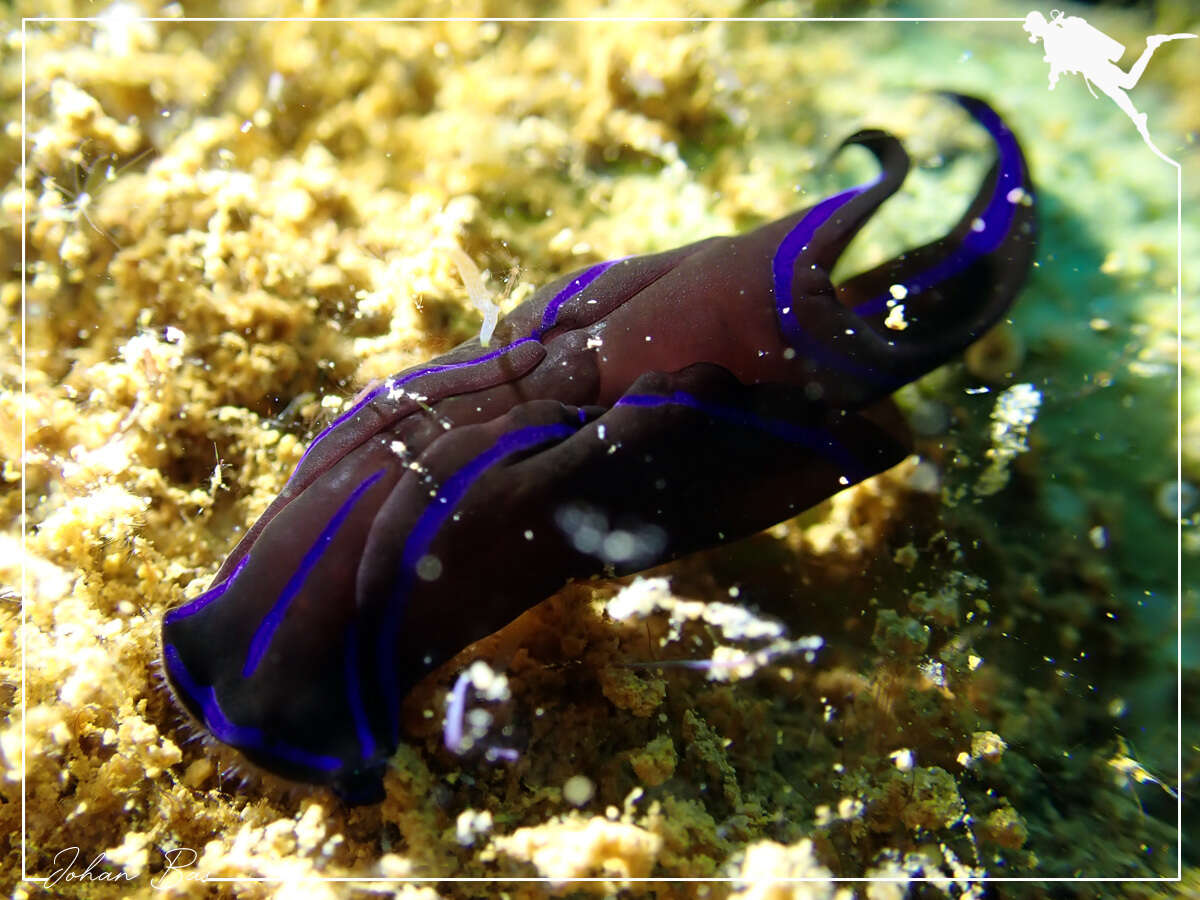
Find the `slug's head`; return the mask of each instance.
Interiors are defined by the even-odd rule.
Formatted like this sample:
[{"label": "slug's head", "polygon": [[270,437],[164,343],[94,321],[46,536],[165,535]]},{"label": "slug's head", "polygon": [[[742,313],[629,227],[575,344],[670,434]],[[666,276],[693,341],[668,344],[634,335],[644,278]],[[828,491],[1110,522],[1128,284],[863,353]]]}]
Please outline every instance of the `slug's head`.
[{"label": "slug's head", "polygon": [[174,696],[213,738],[238,750],[255,765],[288,779],[331,786],[348,805],[377,802],[383,798],[382,775],[397,740],[383,694],[395,694],[380,689],[378,670],[369,656],[378,629],[357,615],[356,575],[368,527],[395,481],[382,470],[366,477],[338,478],[329,473],[284,508],[261,530],[249,551],[202,595],[166,613],[162,628],[163,667]]},{"label": "slug's head", "polygon": [[198,614],[173,619],[170,612],[164,620],[162,635],[164,671],[173,696],[211,736],[235,749],[260,768],[292,780],[330,786],[348,806],[378,802],[383,798],[382,775],[395,743],[382,741],[368,726],[361,728],[344,696],[353,687],[343,675],[332,679],[321,676],[321,653],[308,654],[311,672],[297,673],[281,681],[267,681],[276,675],[244,678],[230,665],[229,640],[208,640],[214,623]]}]

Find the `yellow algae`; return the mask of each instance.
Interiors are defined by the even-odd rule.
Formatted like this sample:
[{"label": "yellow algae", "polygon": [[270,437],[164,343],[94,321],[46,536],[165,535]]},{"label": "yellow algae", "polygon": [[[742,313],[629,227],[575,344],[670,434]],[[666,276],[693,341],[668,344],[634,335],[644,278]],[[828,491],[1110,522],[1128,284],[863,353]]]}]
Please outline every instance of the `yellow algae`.
[{"label": "yellow algae", "polygon": [[609,877],[616,882],[649,874],[663,840],[651,832],[631,824],[611,821],[604,817],[586,817],[570,815],[561,820],[541,826],[518,829],[510,835],[496,838],[492,843],[495,850],[514,859],[531,863],[540,874],[556,882],[578,877],[597,876]]},{"label": "yellow algae", "polygon": [[628,710],[636,716],[643,718],[651,716],[662,703],[666,693],[666,684],[662,679],[643,676],[628,668],[608,667],[601,673],[601,688],[605,696],[619,709]]},{"label": "yellow algae", "polygon": [[1028,836],[1027,825],[1010,805],[1006,804],[986,814],[978,826],[978,834],[981,839],[1009,849],[1018,849],[1024,845]]},{"label": "yellow algae", "polygon": [[742,805],[742,796],[735,771],[729,760],[727,752],[729,742],[718,734],[708,722],[690,709],[685,713],[682,734],[687,747],[687,752],[699,761],[708,778],[720,786],[724,800],[734,809]]},{"label": "yellow algae", "polygon": [[878,476],[866,480],[843,491],[827,501],[820,520],[803,528],[797,542],[809,552],[838,559],[859,557],[867,554],[880,543],[883,530],[895,515],[898,498],[893,486],[899,480],[907,481],[916,462],[910,458],[898,466]]},{"label": "yellow algae", "polygon": [[130,831],[125,834],[121,844],[106,850],[104,856],[114,865],[134,879],[140,878],[146,872],[152,847],[151,833]]},{"label": "yellow algae", "polygon": [[[746,882],[730,896],[739,900],[828,900],[849,896],[848,892],[838,891],[833,884],[833,873],[819,862],[811,840],[803,840],[791,845],[784,845],[771,841],[763,841],[750,845],[746,850],[738,875],[739,882]],[[790,883],[782,879],[797,879]]]},{"label": "yellow algae", "polygon": [[994,732],[988,731],[974,732],[971,738],[971,756],[994,764],[1000,761],[1007,747],[1006,741]]},{"label": "yellow algae", "polygon": [[678,762],[678,755],[671,737],[666,733],[653,739],[642,748],[632,753],[630,757],[630,764],[641,782],[648,787],[657,787],[674,775]]},{"label": "yellow algae", "polygon": [[939,767],[913,768],[909,782],[909,795],[901,814],[901,820],[910,829],[923,828],[929,830],[949,828],[962,818],[964,807],[955,782],[949,773]]}]

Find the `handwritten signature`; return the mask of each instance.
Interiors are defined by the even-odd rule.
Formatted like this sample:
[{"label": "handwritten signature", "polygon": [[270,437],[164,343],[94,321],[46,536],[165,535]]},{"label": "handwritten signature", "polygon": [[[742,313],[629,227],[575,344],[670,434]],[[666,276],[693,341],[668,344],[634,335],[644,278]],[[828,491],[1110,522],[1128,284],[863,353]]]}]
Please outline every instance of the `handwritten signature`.
[{"label": "handwritten signature", "polygon": [[[128,882],[134,880],[135,875],[119,868],[113,870],[105,867],[111,865],[102,853],[97,853],[85,867],[79,869],[81,852],[79,847],[73,846],[58,851],[53,858],[53,869],[46,881],[47,888],[62,883],[91,882]],[[185,880],[200,881],[207,880],[202,873],[185,871],[197,861],[198,855],[194,849],[182,847],[161,851],[166,861],[165,867],[152,878],[150,884],[155,889],[167,887],[171,881]]]}]

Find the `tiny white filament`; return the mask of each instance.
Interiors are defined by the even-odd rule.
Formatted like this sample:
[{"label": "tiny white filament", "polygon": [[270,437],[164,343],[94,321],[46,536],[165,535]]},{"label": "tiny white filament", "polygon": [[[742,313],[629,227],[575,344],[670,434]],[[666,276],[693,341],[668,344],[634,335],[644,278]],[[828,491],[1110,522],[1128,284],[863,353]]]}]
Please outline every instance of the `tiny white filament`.
[{"label": "tiny white filament", "polygon": [[486,289],[480,271],[471,259],[457,244],[447,243],[445,250],[450,260],[455,266],[473,304],[484,315],[480,333],[480,342],[483,347],[488,347],[498,320],[500,309]]}]

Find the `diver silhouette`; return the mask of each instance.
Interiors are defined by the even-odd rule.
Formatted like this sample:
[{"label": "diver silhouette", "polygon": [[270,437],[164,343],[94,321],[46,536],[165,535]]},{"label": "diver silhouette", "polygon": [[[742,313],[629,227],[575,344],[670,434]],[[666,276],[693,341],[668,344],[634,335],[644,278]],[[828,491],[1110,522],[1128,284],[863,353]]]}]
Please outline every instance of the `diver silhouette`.
[{"label": "diver silhouette", "polygon": [[1146,114],[1137,110],[1126,92],[1137,84],[1156,49],[1165,42],[1198,37],[1192,33],[1156,34],[1146,38],[1146,48],[1126,73],[1116,64],[1126,50],[1122,44],[1077,16],[1065,16],[1060,10],[1052,10],[1050,22],[1037,10],[1026,15],[1022,28],[1030,35],[1031,44],[1041,40],[1046,52],[1043,60],[1050,63],[1049,86],[1053,91],[1061,74],[1081,74],[1091,94],[1095,98],[1094,86],[1111,99],[1130,118],[1149,147],[1163,159],[1176,164],[1155,147],[1148,130]]}]

